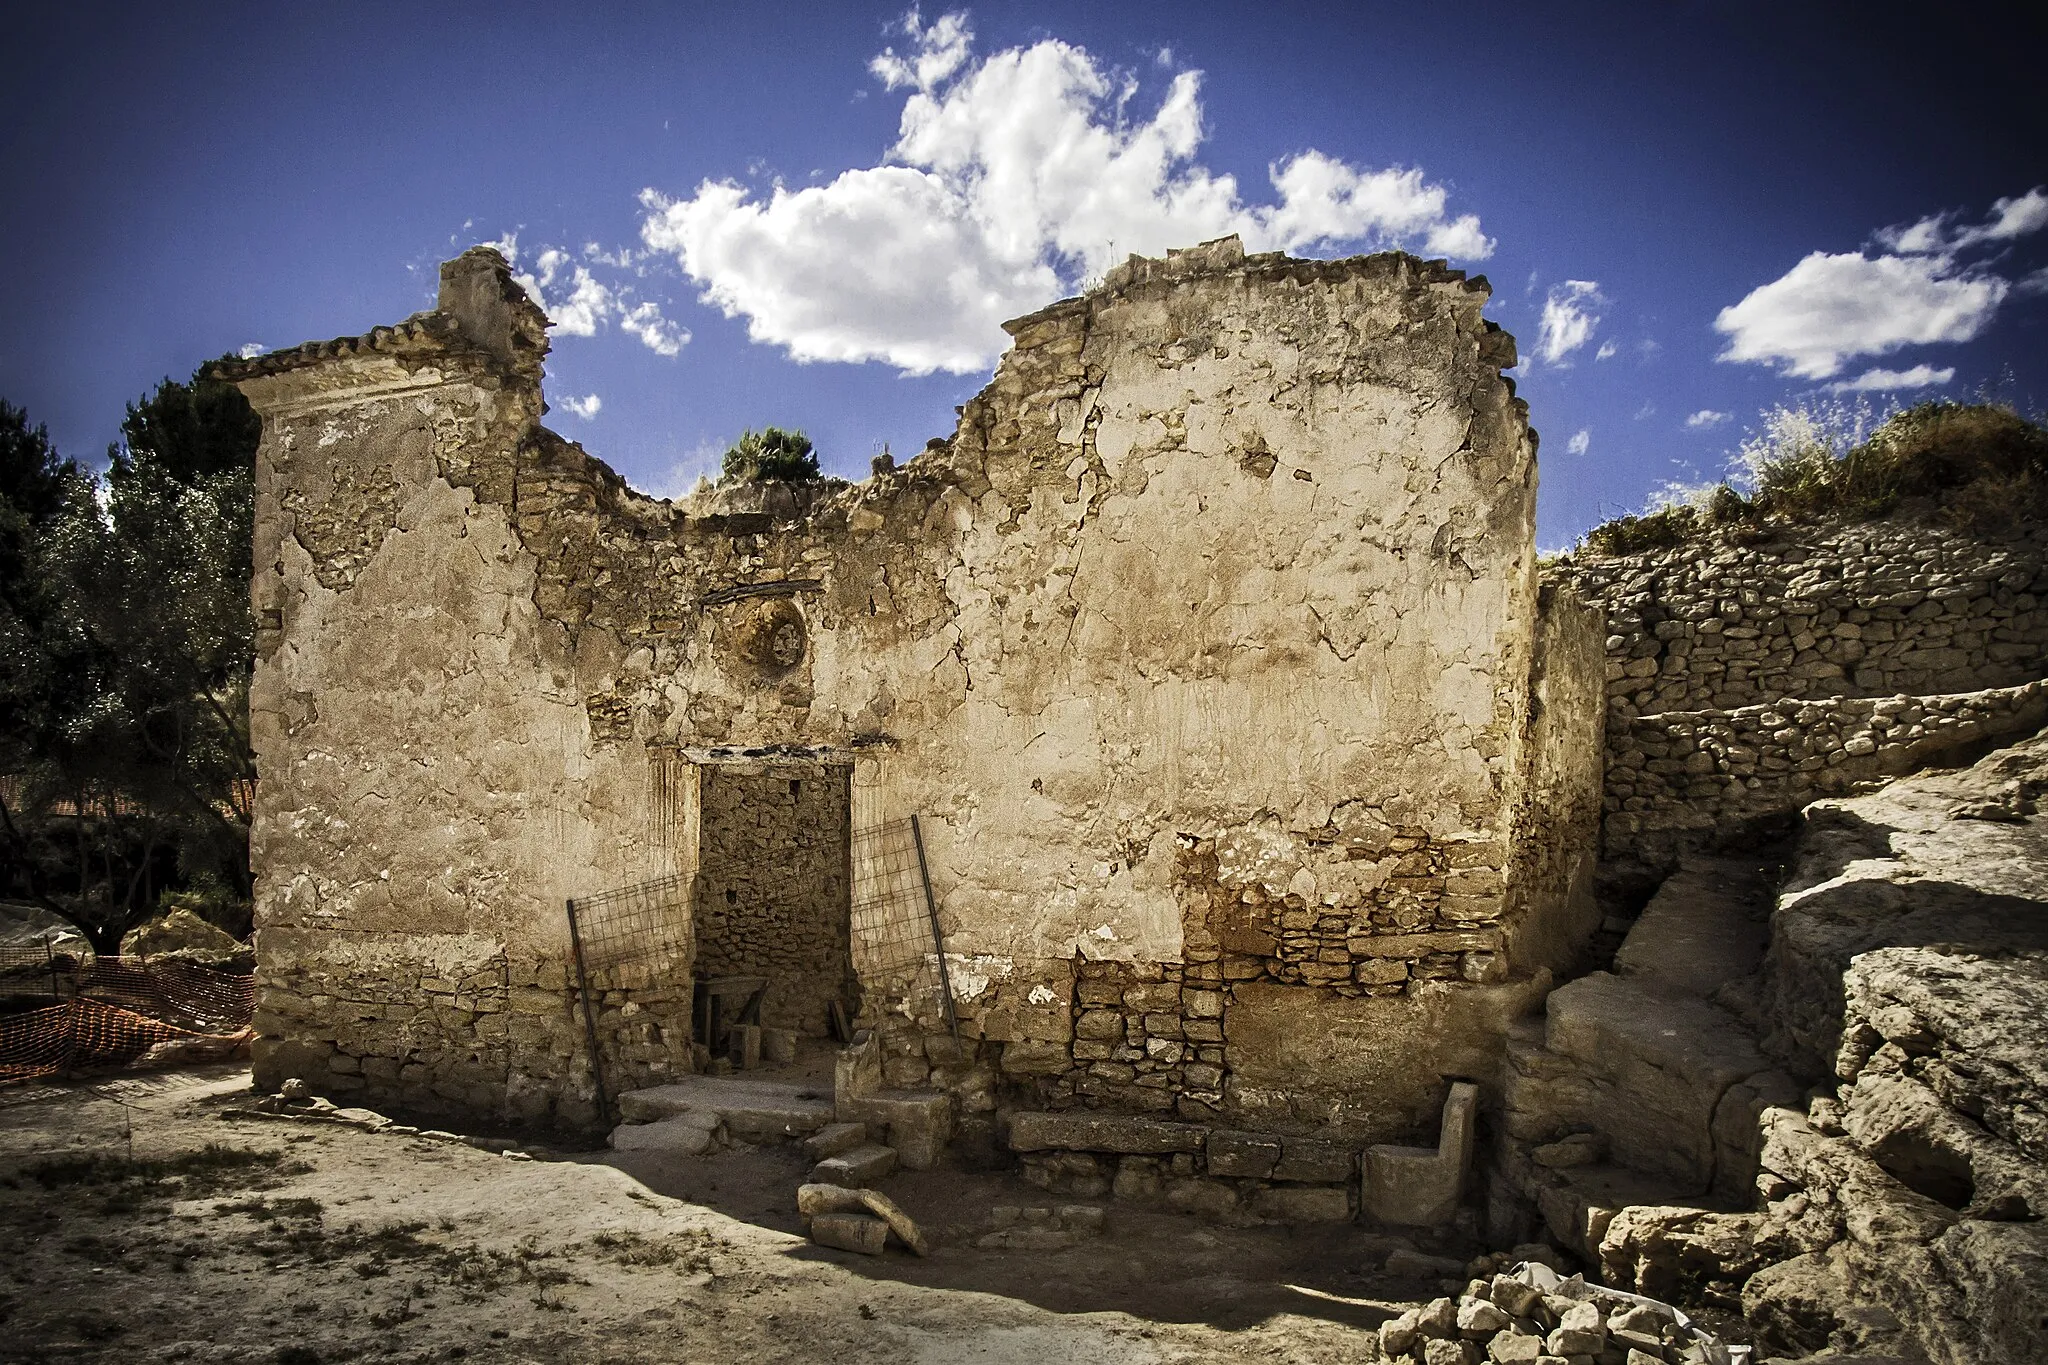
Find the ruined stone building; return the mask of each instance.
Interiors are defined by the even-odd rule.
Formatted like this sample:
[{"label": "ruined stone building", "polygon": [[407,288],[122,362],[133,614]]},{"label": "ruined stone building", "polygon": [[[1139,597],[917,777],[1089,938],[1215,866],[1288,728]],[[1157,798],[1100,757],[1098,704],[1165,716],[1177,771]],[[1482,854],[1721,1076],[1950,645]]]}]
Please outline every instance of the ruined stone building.
[{"label": "ruined stone building", "polygon": [[[1486,282],[1397,252],[1332,262],[1253,255],[1230,239],[1120,266],[1097,288],[1009,324],[1014,343],[951,437],[864,482],[715,490],[672,502],[647,498],[541,422],[545,319],[486,248],[443,266],[439,307],[387,328],[223,366],[263,416],[255,556],[259,1081],[302,1075],[325,1092],[579,1124],[593,1118],[589,1037],[626,1085],[690,1069],[692,977],[736,973],[768,978],[763,1020],[823,1037],[835,1002],[876,1033],[887,1084],[948,1092],[968,1126],[1004,1109],[1103,1110],[1371,1140],[1432,1133],[1450,1079],[1495,1071],[1509,1020],[1538,1001],[1597,920],[1586,892],[1601,804],[1602,636],[1594,615],[1536,581],[1534,438],[1509,380],[1513,340],[1482,317]],[[869,836],[918,815],[947,974],[893,971],[849,925]],[[564,901],[673,876],[684,926],[670,956],[599,980],[589,1029],[579,1006]]]}]

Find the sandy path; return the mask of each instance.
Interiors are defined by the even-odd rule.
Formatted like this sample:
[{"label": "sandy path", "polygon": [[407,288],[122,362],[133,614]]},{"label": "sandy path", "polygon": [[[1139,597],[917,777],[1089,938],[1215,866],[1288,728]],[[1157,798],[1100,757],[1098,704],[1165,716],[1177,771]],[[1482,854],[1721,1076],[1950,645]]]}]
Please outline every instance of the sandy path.
[{"label": "sandy path", "polygon": [[1371,1326],[1430,1287],[1384,1283],[1350,1269],[1372,1259],[1371,1239],[1353,1229],[1225,1229],[1176,1215],[1115,1210],[1105,1237],[1055,1254],[984,1251],[971,1246],[992,1203],[1054,1202],[1005,1175],[947,1172],[895,1177],[885,1186],[939,1242],[932,1259],[866,1258],[816,1248],[796,1235],[792,1193],[803,1167],[795,1151],[741,1149],[704,1161],[634,1161],[596,1153],[559,1161],[517,1161],[463,1146],[323,1124],[224,1115],[247,1100],[247,1072],[218,1069],[13,1092],[0,1098],[0,1360],[441,1361],[905,1362],[1055,1365],[1260,1359],[1341,1363],[1375,1359]]}]

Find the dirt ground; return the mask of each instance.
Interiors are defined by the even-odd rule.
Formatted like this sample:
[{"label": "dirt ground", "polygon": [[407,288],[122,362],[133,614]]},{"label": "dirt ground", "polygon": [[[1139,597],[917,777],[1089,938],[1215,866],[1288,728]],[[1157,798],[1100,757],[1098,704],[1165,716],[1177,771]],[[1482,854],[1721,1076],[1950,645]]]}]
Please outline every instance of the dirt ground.
[{"label": "dirt ground", "polygon": [[877,1259],[815,1247],[801,1238],[793,1198],[806,1166],[797,1148],[737,1148],[702,1160],[594,1152],[523,1161],[445,1141],[249,1114],[247,1070],[218,1068],[0,1091],[0,1360],[128,1360],[277,1362],[430,1361],[901,1362],[905,1365],[1096,1365],[1109,1362],[1368,1361],[1377,1358],[1371,1329],[1404,1306],[1442,1292],[1436,1284],[1379,1277],[1387,1245],[1358,1227],[1231,1228],[1112,1203],[1104,1236],[1062,1251],[1033,1253],[976,1249],[992,1206],[1063,1204],[1007,1174],[948,1171],[896,1175],[880,1186],[924,1225],[935,1245],[929,1260],[894,1250]]}]

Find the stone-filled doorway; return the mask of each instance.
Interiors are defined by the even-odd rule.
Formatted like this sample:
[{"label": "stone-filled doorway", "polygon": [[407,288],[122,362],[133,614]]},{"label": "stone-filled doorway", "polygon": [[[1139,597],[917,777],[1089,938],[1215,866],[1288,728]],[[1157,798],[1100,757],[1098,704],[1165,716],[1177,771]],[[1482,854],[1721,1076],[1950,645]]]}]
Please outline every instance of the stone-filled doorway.
[{"label": "stone-filled doorway", "polygon": [[836,1000],[852,1017],[857,989],[851,954],[850,905],[851,767],[841,764],[783,762],[764,764],[709,763],[698,766],[698,857],[694,902],[695,971],[698,977],[753,976],[769,980],[760,1015],[763,1026],[796,1030],[800,1036],[822,1038],[831,1035],[830,1006]]}]

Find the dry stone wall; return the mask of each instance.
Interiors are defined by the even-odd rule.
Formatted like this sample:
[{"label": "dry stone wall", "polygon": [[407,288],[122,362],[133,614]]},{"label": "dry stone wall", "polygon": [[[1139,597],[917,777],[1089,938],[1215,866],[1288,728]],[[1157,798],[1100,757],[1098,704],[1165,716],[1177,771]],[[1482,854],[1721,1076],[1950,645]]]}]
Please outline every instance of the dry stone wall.
[{"label": "dry stone wall", "polygon": [[701,771],[699,856],[693,912],[697,970],[705,974],[767,977],[761,1022],[813,1037],[829,1036],[829,1003],[853,1006],[848,873],[850,796],[846,767],[815,764],[780,764],[773,766],[706,765]]},{"label": "dry stone wall", "polygon": [[[1097,290],[1009,324],[1015,343],[952,437],[864,484],[730,489],[675,503],[647,499],[539,423],[540,320],[488,252],[451,264],[440,310],[393,329],[227,367],[266,418],[259,474],[258,915],[278,998],[319,996],[296,976],[363,934],[401,957],[437,933],[504,955],[508,980],[564,958],[561,901],[660,875],[698,878],[719,837],[700,800],[720,780],[690,756],[851,765],[856,830],[919,812],[962,1022],[956,1042],[929,998],[862,982],[864,1021],[880,1030],[888,1082],[952,1088],[970,1116],[1012,1101],[1179,1109],[1396,1137],[1433,1128],[1442,1074],[1484,1072],[1504,1030],[1583,934],[1585,857],[1598,814],[1598,644],[1584,613],[1539,601],[1533,554],[1534,443],[1508,380],[1514,343],[1481,317],[1485,283],[1398,253],[1325,263],[1246,255],[1229,240],[1120,268]],[[476,1063],[511,1095],[528,1082],[573,1107],[582,1084],[575,1003],[564,993],[543,1053],[514,1044]],[[688,1058],[687,1015],[656,980],[621,985],[620,1018],[646,1021],[645,1067]],[[348,1054],[317,1004],[275,1018],[258,1072],[273,1078],[301,1041]]]},{"label": "dry stone wall", "polygon": [[1778,528],[1742,539],[1705,539],[1625,557],[1575,556],[1551,566],[1547,575],[1605,609],[1607,722],[1603,857],[1667,871],[1685,849],[1723,841],[1789,817],[1808,801],[1964,751],[1972,742],[2027,732],[2039,723],[2037,682],[2048,675],[2048,530],[1985,541],[1931,520]]},{"label": "dry stone wall", "polygon": [[1785,530],[1755,541],[1701,540],[1621,558],[1581,556],[1554,567],[1553,573],[1608,609],[1608,695],[1617,715],[1723,710],[1793,699],[1963,693],[2016,685],[2048,676],[2048,529],[2007,540],[1983,541],[1934,522],[1902,521]]}]

